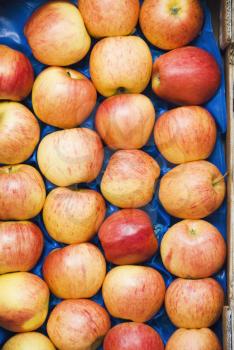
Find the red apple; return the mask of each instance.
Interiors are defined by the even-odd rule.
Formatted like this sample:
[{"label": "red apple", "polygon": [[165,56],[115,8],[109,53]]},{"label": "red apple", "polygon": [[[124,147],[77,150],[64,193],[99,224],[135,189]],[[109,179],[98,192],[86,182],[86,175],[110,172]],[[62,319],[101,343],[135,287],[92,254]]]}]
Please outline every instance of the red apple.
[{"label": "red apple", "polygon": [[82,74],[75,70],[66,68],[56,67],[49,67],[43,71],[36,79],[33,87],[32,96],[32,102],[34,111],[40,120],[50,125],[61,128],[73,128],[82,123],[91,113],[96,103],[97,93],[92,83]]},{"label": "red apple", "polygon": [[220,343],[217,337],[214,332],[207,328],[203,328],[201,329],[178,329],[170,338],[166,346],[166,350],[218,350],[222,350]]},{"label": "red apple", "polygon": [[32,66],[28,58],[24,54],[5,45],[0,45],[0,55],[1,59],[0,76],[0,100],[9,100],[18,101],[22,100],[29,95],[30,91],[31,91],[34,79],[34,75]]},{"label": "red apple", "polygon": [[0,163],[7,164],[15,164],[23,162],[30,157],[34,150],[39,140],[40,136],[40,130],[39,123],[29,109],[22,105],[16,102],[0,102],[0,127],[1,131],[0,146]]},{"label": "red apple", "polygon": [[34,330],[40,327],[44,322],[47,316],[49,299],[49,291],[45,282],[40,278],[32,273],[24,272],[17,272],[1,275],[0,278],[0,326],[13,332],[26,332]]},{"label": "red apple", "polygon": [[140,5],[139,0],[114,0],[116,1],[108,0],[78,0],[78,7],[84,20],[86,26],[91,36],[98,38],[103,37],[127,35],[131,34],[134,30],[137,23],[140,9]]},{"label": "red apple", "polygon": [[121,150],[112,155],[105,171],[101,183],[101,190],[104,197],[111,203],[121,208],[136,208],[144,206],[151,201],[153,196],[156,182],[160,174],[160,169],[158,163],[150,156],[146,153],[140,150]]},{"label": "red apple", "polygon": [[225,196],[225,182],[223,176],[215,165],[207,161],[202,160],[200,161],[190,162],[179,165],[174,168],[162,177],[159,190],[159,198],[164,208],[169,214],[179,218],[192,219],[199,219],[207,216],[214,212],[218,208],[219,208],[223,201]]},{"label": "red apple", "polygon": [[94,350],[98,348],[110,327],[110,319],[104,308],[90,300],[81,299],[77,300],[66,300],[57,305],[51,313],[47,325],[47,331],[50,338],[57,348],[62,349],[90,349]]},{"label": "red apple", "polygon": [[32,166],[24,164],[19,164],[12,166],[4,166],[0,167],[0,220],[26,220],[35,216],[41,211],[45,200],[46,194],[44,182],[39,172]]},{"label": "red apple", "polygon": [[101,252],[95,245],[88,243],[81,243],[83,244],[72,245],[52,251],[46,258],[43,265],[43,275],[46,282],[53,294],[62,299],[72,299],[89,298],[95,295],[101,287],[106,274],[106,265],[105,260]]},{"label": "red apple", "polygon": [[103,101],[98,108],[95,119],[95,125],[98,132],[106,144],[113,149],[138,149],[143,147],[147,142],[151,134],[155,120],[155,112],[153,104],[149,98],[140,94],[122,94],[113,96]]},{"label": "red apple", "polygon": [[113,268],[106,276],[103,284],[102,293],[105,304],[110,314],[114,317],[129,320],[136,322],[145,322],[152,318],[154,314],[158,312],[163,303],[165,294],[165,283],[160,273],[156,270],[150,267],[128,265],[126,266],[121,266]]},{"label": "red apple", "polygon": [[144,0],[140,14],[140,25],[143,32],[147,39],[154,45],[165,50],[171,50],[185,45],[192,41],[199,33],[202,27],[204,15],[203,14],[203,10],[199,0],[195,0],[187,2],[180,0],[173,1],[167,0]]},{"label": "red apple", "polygon": [[74,5],[66,1],[50,1],[41,6],[34,12],[25,25],[24,32],[33,53],[37,60],[47,65],[60,66],[70,65],[79,61],[86,55],[90,47],[91,40],[85,28],[83,20],[79,11]]},{"label": "red apple", "polygon": [[43,220],[46,228],[51,237],[57,241],[68,244],[87,242],[95,235],[104,219],[106,211],[106,206],[103,197],[96,191],[88,189],[73,190],[68,188],[56,188],[49,193],[46,199],[43,210]]},{"label": "red apple", "polygon": [[15,335],[8,340],[4,345],[2,349],[3,350],[52,350],[56,350],[49,338],[42,334],[37,332],[26,332],[28,333],[23,333]]},{"label": "red apple", "polygon": [[102,166],[104,155],[104,150],[100,138],[96,132],[87,128],[75,128],[73,129],[57,131],[45,136],[39,145],[37,157],[39,167],[44,176],[51,182],[58,186],[67,186],[83,182],[92,182],[98,175]]},{"label": "red apple", "polygon": [[107,260],[118,265],[124,265],[144,262],[154,255],[158,248],[158,244],[150,218],[144,211],[136,209],[124,209],[114,213],[107,218],[101,226],[98,235],[102,245]]},{"label": "red apple", "polygon": [[203,49],[196,47],[189,46],[182,48],[176,49],[157,58],[153,66],[152,87],[156,95],[170,102],[181,105],[199,105],[208,101],[215,93],[220,85],[221,75],[219,67],[216,61],[212,55]]},{"label": "red apple", "polygon": [[181,107],[170,110],[159,117],[156,123],[154,131],[154,136],[155,142],[160,152],[169,162],[178,164],[190,161],[200,160],[208,158],[212,152],[216,141],[216,134],[217,134],[215,121],[209,112],[204,108],[197,106],[189,106],[185,107]]},{"label": "red apple", "polygon": [[106,350],[164,350],[164,346],[162,341],[158,333],[151,327],[145,324],[141,323],[130,322],[128,323],[123,323],[119,324],[111,329],[107,334],[104,341],[103,349]]},{"label": "red apple", "polygon": [[32,269],[36,264],[38,260],[41,255],[43,248],[43,235],[41,231],[38,226],[30,222],[24,221],[14,222],[10,221],[8,222],[0,222],[0,274],[11,272],[22,271],[28,271]]},{"label": "red apple", "polygon": [[183,220],[170,228],[163,237],[161,244],[161,255],[164,266],[173,274],[179,277],[186,278],[201,278],[208,277],[216,273],[220,270],[224,263],[226,255],[226,244],[220,232],[211,224],[203,220]]},{"label": "red apple", "polygon": [[221,315],[224,303],[224,293],[222,288],[217,281],[212,278],[208,278],[196,280],[188,280],[179,278],[172,282],[172,284],[168,287],[165,298],[165,303],[166,311],[171,321],[176,327],[187,328],[204,328],[212,326],[217,321]]},{"label": "red apple", "polygon": [[133,36],[119,36],[117,37],[113,37],[105,38],[97,42],[91,53],[90,60],[90,72],[93,83],[100,94],[107,97],[114,95],[120,92],[131,93],[139,93],[143,91],[149,83],[152,70],[152,57],[148,46],[141,37]]}]

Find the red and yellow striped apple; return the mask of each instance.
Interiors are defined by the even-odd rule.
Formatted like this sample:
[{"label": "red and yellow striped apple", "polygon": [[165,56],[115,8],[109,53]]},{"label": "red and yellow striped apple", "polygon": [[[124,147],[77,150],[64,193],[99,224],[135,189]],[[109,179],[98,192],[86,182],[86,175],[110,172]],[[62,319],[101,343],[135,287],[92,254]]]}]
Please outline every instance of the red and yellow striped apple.
[{"label": "red and yellow striped apple", "polygon": [[90,300],[83,299],[75,300],[66,300],[57,305],[51,313],[47,325],[47,331],[50,338],[58,349],[90,349],[95,350],[100,346],[105,335],[109,330],[111,325],[109,316],[105,309],[98,304]]},{"label": "red and yellow striped apple", "polygon": [[46,3],[37,9],[28,20],[24,29],[24,33],[35,57],[39,61],[47,65],[58,66],[64,66],[73,64],[81,60],[87,53],[90,47],[91,40],[86,30],[83,20],[79,11],[74,5],[66,1],[51,1]]},{"label": "red and yellow striped apple", "polygon": [[25,164],[19,164],[17,165],[0,167],[0,220],[27,220],[37,215],[42,210],[46,195],[45,186],[42,178],[39,172],[32,166]]},{"label": "red and yellow striped apple", "polygon": [[218,65],[214,57],[207,51],[197,47],[189,46],[187,47],[179,48],[162,55],[156,59],[153,66],[152,83],[153,90],[158,96],[167,101],[180,105],[200,105],[208,101],[216,92],[220,84],[221,78],[221,73]]},{"label": "red and yellow striped apple", "polygon": [[96,90],[90,80],[85,77],[84,75],[73,69],[58,67],[50,67],[42,71],[36,79],[32,91],[32,102],[34,111],[38,118],[47,124],[62,128],[73,128],[85,121],[92,111],[96,103],[97,94]]},{"label": "red and yellow striped apple", "polygon": [[224,304],[224,293],[222,288],[218,282],[212,278],[208,278],[195,280],[179,278],[173,281],[166,291],[165,302],[166,311],[171,321],[176,327],[185,328],[204,328],[212,326],[217,321],[221,315]]},{"label": "red and yellow striped apple", "polygon": [[83,182],[92,182],[98,175],[102,166],[104,155],[103,145],[100,138],[96,132],[87,128],[75,128],[73,129],[57,131],[45,136],[40,143],[38,148],[37,159],[39,167],[44,176],[51,182],[58,186],[67,186]]},{"label": "red and yellow striped apple", "polygon": [[215,145],[217,132],[215,122],[211,114],[204,108],[197,106],[187,106],[185,107],[179,107],[168,111],[158,118],[155,125],[154,134],[155,143],[160,152],[169,162],[178,164],[190,161],[193,161],[205,159],[209,157],[213,150]]},{"label": "red and yellow striped apple", "polygon": [[46,228],[51,237],[57,241],[68,244],[87,242],[95,235],[104,219],[106,211],[106,206],[103,197],[96,191],[88,189],[73,190],[68,188],[56,188],[49,193],[46,199],[43,210],[43,220]]},{"label": "red and yellow striped apple", "polygon": [[121,94],[119,95],[113,96],[103,101],[98,108],[95,119],[95,125],[97,130],[101,137],[107,145],[109,147],[113,149],[138,149],[143,147],[147,142],[151,134],[155,120],[155,112],[154,107],[150,99],[146,96],[139,94]]},{"label": "red and yellow striped apple", "polygon": [[215,165],[205,160],[190,162],[178,165],[161,178],[159,192],[159,198],[164,208],[169,214],[182,219],[198,219],[203,218],[209,215],[219,208],[223,201],[225,196],[225,183],[223,175]]},{"label": "red and yellow striped apple", "polygon": [[211,224],[203,220],[184,220],[172,226],[164,235],[161,244],[161,255],[164,266],[173,274],[179,277],[186,278],[200,278],[209,277],[219,271],[223,265],[226,257],[226,245],[224,239],[219,231]]},{"label": "red and yellow striped apple", "polygon": [[21,52],[13,49],[5,45],[0,45],[1,68],[0,69],[0,100],[7,100],[20,101],[27,97],[32,89],[34,78],[34,74],[32,66],[28,58]]},{"label": "red and yellow striped apple", "polygon": [[110,314],[114,317],[129,320],[136,322],[145,322],[151,319],[159,310],[163,303],[165,294],[165,284],[162,276],[158,271],[150,267],[128,265],[120,266],[114,268],[107,274],[102,287],[102,293],[105,305]]},{"label": "red and yellow striped apple", "polygon": [[110,159],[101,181],[101,191],[104,197],[111,203],[121,208],[136,208],[144,206],[152,200],[155,188],[155,184],[160,174],[160,168],[157,162],[153,158],[143,151],[139,150],[120,150],[113,154]]},{"label": "red and yellow striped apple", "polygon": [[53,294],[62,299],[71,299],[90,298],[96,294],[101,287],[106,274],[106,265],[104,257],[98,248],[94,245],[90,243],[80,243],[82,244],[71,245],[52,251],[46,258],[43,265],[43,275],[46,282]]},{"label": "red and yellow striped apple", "polygon": [[37,120],[31,112],[31,111],[21,104],[16,102],[0,102],[0,126],[1,130],[0,147],[0,163],[5,164],[15,164],[23,162],[30,157],[34,150],[39,140],[40,136],[40,129],[39,124]]},{"label": "red and yellow striped apple", "polygon": [[115,264],[120,265],[134,264],[146,261],[156,253],[158,246],[157,238],[156,238],[151,220],[147,213],[138,209],[123,209],[112,214],[104,221],[99,230],[98,236],[104,250],[105,256],[107,260]]},{"label": "red and yellow striped apple", "polygon": [[0,326],[13,332],[26,332],[35,330],[43,324],[46,318],[48,312],[49,294],[49,290],[45,282],[37,276],[28,272],[16,272],[14,273],[5,274],[0,276]]},{"label": "red and yellow striped apple", "polygon": [[10,221],[8,222],[0,222],[0,274],[3,274],[11,272],[24,271],[28,271],[32,269],[36,264],[41,255],[43,248],[44,243],[43,236],[42,232],[38,226],[31,222],[25,221]]},{"label": "red and yellow striped apple", "polygon": [[3,350],[52,350],[56,350],[49,338],[42,334],[37,332],[26,332],[28,333],[23,333],[15,335],[8,340],[4,345],[2,349]]}]

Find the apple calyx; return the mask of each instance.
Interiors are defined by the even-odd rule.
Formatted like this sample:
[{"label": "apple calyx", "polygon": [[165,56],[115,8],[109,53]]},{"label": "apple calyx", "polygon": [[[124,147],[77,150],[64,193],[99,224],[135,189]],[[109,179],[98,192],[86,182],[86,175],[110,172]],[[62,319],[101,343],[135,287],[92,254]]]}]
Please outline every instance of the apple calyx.
[{"label": "apple calyx", "polygon": [[117,90],[117,95],[120,94],[122,94],[127,93],[126,89],[123,87],[119,87]]},{"label": "apple calyx", "polygon": [[220,177],[215,179],[212,183],[212,185],[213,187],[217,185],[218,184],[227,177],[228,173],[227,171],[225,174]]},{"label": "apple calyx", "polygon": [[178,14],[181,10],[181,8],[179,7],[173,6],[170,10],[171,14],[175,16],[178,15]]},{"label": "apple calyx", "polygon": [[189,229],[189,233],[194,236],[196,235],[196,230],[194,228],[190,228],[192,229]]}]

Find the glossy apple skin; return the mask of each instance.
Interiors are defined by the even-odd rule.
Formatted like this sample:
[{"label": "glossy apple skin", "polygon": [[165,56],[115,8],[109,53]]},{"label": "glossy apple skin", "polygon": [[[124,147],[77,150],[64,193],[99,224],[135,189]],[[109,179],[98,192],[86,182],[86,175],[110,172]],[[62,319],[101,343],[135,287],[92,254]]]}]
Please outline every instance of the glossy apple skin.
[{"label": "glossy apple skin", "polygon": [[65,66],[73,64],[81,60],[87,53],[90,47],[91,40],[85,28],[83,20],[79,11],[74,5],[65,1],[50,1],[37,9],[28,20],[24,28],[24,33],[33,53],[37,60],[44,64],[54,66]]},{"label": "glossy apple skin", "polygon": [[46,194],[44,182],[39,172],[32,166],[24,164],[19,164],[12,166],[4,166],[0,167],[0,220],[25,220],[35,217],[41,210],[45,200]]},{"label": "glossy apple skin", "polygon": [[160,273],[156,270],[150,267],[128,265],[120,266],[114,268],[107,274],[102,287],[102,293],[105,305],[110,314],[114,317],[129,320],[136,322],[145,322],[151,319],[154,314],[158,312],[163,303],[165,294],[165,283]]},{"label": "glossy apple skin", "polygon": [[1,275],[0,278],[0,326],[13,332],[26,332],[34,330],[40,327],[44,322],[48,312],[49,294],[49,290],[45,282],[37,276],[28,272],[18,272]]},{"label": "glossy apple skin", "polygon": [[52,350],[56,350],[49,338],[42,334],[37,332],[26,332],[28,333],[24,333],[18,334],[10,338],[4,345],[2,349],[3,350]]},{"label": "glossy apple skin", "polygon": [[188,106],[184,107],[179,107],[171,110],[165,113],[157,119],[154,130],[154,137],[156,145],[162,155],[170,162],[176,164],[205,159],[209,157],[213,150],[215,145],[217,133],[215,121],[211,114],[204,108],[197,106]]},{"label": "glossy apple skin", "polygon": [[95,126],[99,134],[106,144],[109,147],[113,149],[140,149],[146,144],[151,134],[155,120],[155,112],[153,104],[149,98],[140,94],[122,94],[113,96],[103,101],[98,108],[95,118]]},{"label": "glossy apple skin", "polygon": [[180,105],[200,105],[208,101],[216,92],[220,84],[221,79],[221,75],[219,67],[216,61],[212,55],[203,49],[196,47],[188,46],[183,48],[179,48],[162,55],[156,59],[153,66],[152,85],[153,90],[158,96],[167,101]]},{"label": "glossy apple skin", "polygon": [[178,278],[168,287],[165,298],[165,303],[166,311],[171,321],[176,327],[183,328],[206,328],[211,326],[218,320],[221,315],[224,303],[224,293],[222,288],[217,281],[212,278],[208,278],[195,280]]},{"label": "glossy apple skin", "polygon": [[0,45],[1,68],[0,75],[0,100],[7,100],[20,101],[27,97],[31,91],[34,79],[34,74],[32,66],[28,58],[24,54],[5,45]]},{"label": "glossy apple skin", "polygon": [[44,243],[43,235],[39,227],[32,222],[22,221],[14,222],[10,221],[8,222],[0,222],[0,274],[12,272],[23,271],[28,271],[32,269],[36,264],[42,252]]},{"label": "glossy apple skin", "polygon": [[58,67],[50,67],[46,69],[37,77],[33,86],[32,97],[32,102],[34,111],[38,118],[47,124],[61,128],[73,128],[85,121],[92,111],[96,103],[97,94],[96,90],[90,80],[85,77],[84,75],[73,69]]},{"label": "glossy apple skin", "polygon": [[58,349],[83,349],[81,350],[97,349],[111,325],[109,316],[105,309],[98,304],[90,300],[81,299],[77,300],[66,300],[57,305],[51,313],[47,325],[47,331],[50,338]]},{"label": "glossy apple skin", "polygon": [[49,193],[46,199],[43,210],[43,220],[46,228],[51,237],[57,241],[68,244],[87,242],[95,235],[104,219],[106,211],[106,206],[103,197],[96,191],[88,189],[72,190],[68,188],[56,188]]},{"label": "glossy apple skin", "polygon": [[111,329],[110,329],[105,338],[103,346],[103,350],[143,350],[141,349],[148,350],[164,350],[164,346],[162,341],[158,333],[151,327],[145,324],[141,323],[129,322],[125,322],[127,323],[122,323],[117,325]]},{"label": "glossy apple skin", "polygon": [[226,245],[224,239],[219,231],[211,224],[203,220],[183,220],[170,228],[163,237],[160,248],[163,263],[167,270],[178,277],[187,278],[202,278],[209,277],[219,271],[225,262],[226,254]]},{"label": "glossy apple skin", "polygon": [[67,186],[84,182],[92,182],[98,175],[102,166],[104,155],[103,145],[100,138],[96,132],[87,128],[73,128],[75,129],[63,130],[54,132],[44,137],[40,143],[38,149],[37,158],[38,164],[42,173],[49,181],[58,186]]},{"label": "glossy apple skin", "polygon": [[96,88],[101,95],[108,97],[116,94],[121,91],[127,93],[140,93],[145,89],[149,82],[152,70],[152,57],[148,46],[140,37],[134,36],[119,36],[101,39],[94,47],[91,53],[90,60],[90,70],[91,78]]},{"label": "glossy apple skin", "polygon": [[106,274],[106,265],[105,260],[101,252],[95,245],[88,243],[81,243],[83,244],[70,245],[63,248],[52,251],[46,258],[43,265],[43,276],[52,293],[58,297],[64,299],[71,299],[90,298],[96,294],[101,287]]},{"label": "glossy apple skin", "polygon": [[140,15],[140,26],[146,38],[154,45],[164,50],[170,50],[181,47],[187,44],[197,37],[202,27],[204,17],[203,10],[199,1],[200,0],[189,1],[191,2],[185,2],[181,0],[177,0],[173,2],[169,0],[145,0],[142,5]]},{"label": "glossy apple skin", "polygon": [[189,347],[189,350],[204,350],[202,349],[211,350],[222,350],[220,343],[217,337],[214,332],[207,328],[200,329],[179,329],[176,331],[174,333],[168,341],[167,345],[165,350],[187,350]]},{"label": "glossy apple skin", "polygon": [[39,123],[29,109],[28,109],[23,105],[19,103],[15,102],[0,102],[0,126],[1,130],[0,147],[0,163],[5,164],[15,164],[23,162],[31,156],[39,140],[40,136],[40,130]]},{"label": "glossy apple skin", "polygon": [[121,208],[138,208],[143,206],[150,202],[153,196],[156,182],[160,174],[160,168],[157,162],[150,156],[146,153],[140,150],[121,150],[114,153],[111,157],[108,164],[101,181],[101,190],[104,197],[111,203]]},{"label": "glossy apple skin", "polygon": [[138,263],[146,261],[155,254],[158,248],[158,242],[156,237],[154,231],[150,217],[143,211],[138,209],[123,209],[112,214],[104,221],[99,230],[98,236],[103,248],[107,260],[117,265],[124,265]]},{"label": "glossy apple skin", "polygon": [[139,0],[115,0],[114,2],[111,0],[78,0],[78,7],[84,20],[87,29],[91,36],[97,38],[104,37],[108,37],[128,35],[132,33],[137,23],[139,15],[140,7]]},{"label": "glossy apple skin", "polygon": [[225,182],[223,176],[215,165],[207,161],[202,160],[200,161],[190,162],[179,165],[174,168],[161,178],[159,192],[159,198],[162,205],[169,214],[176,217],[184,219],[199,219],[209,215],[219,208],[223,201],[225,196]]}]

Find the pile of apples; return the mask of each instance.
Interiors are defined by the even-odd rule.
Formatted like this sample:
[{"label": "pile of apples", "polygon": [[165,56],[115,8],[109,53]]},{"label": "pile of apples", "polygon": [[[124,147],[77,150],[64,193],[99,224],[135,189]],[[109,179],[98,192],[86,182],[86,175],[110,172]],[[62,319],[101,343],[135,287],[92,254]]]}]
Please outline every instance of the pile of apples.
[{"label": "pile of apples", "polygon": [[[0,152],[0,318],[0,327],[18,333],[5,343],[2,350],[95,350],[103,343],[104,350],[164,350],[164,345],[159,334],[146,323],[159,311],[163,304],[172,323],[178,328],[166,344],[165,350],[222,350],[219,340],[209,328],[220,318],[224,302],[224,290],[212,276],[222,268],[226,255],[226,245],[221,233],[211,224],[203,219],[219,208],[225,198],[225,179],[216,166],[206,160],[214,149],[217,131],[214,118],[202,105],[214,95],[219,87],[221,75],[218,65],[212,55],[203,49],[187,45],[199,34],[203,23],[203,10],[198,0],[145,0],[140,8],[139,0],[79,0],[78,7],[66,1],[47,2],[33,13],[25,25],[24,33],[34,56],[38,61],[48,66],[35,79],[31,63],[25,54],[0,44]],[[167,213],[182,220],[170,227],[163,237],[160,248],[162,261],[166,269],[177,278],[166,288],[162,274],[153,267],[141,265],[155,255],[159,247],[150,216],[142,208],[152,201],[160,174],[160,163],[140,148],[146,145],[152,133],[158,150],[173,168],[160,179],[158,197]],[[37,263],[43,251],[44,241],[42,230],[34,223],[29,221],[41,212],[45,228],[50,236],[62,245],[44,258],[41,277],[29,272]],[[142,93],[151,81],[155,95],[178,106],[159,116],[155,122],[155,108],[150,99]],[[89,63],[90,79],[69,66],[82,60],[90,52],[91,36],[97,39],[91,49]],[[163,54],[153,62],[147,40],[158,48],[171,51]],[[46,135],[40,141],[40,127],[43,123],[62,129]],[[50,292],[63,300],[48,314]],[[95,115],[94,130],[80,126],[91,114]],[[33,113],[21,103],[32,90]],[[38,168],[23,163],[37,150]],[[100,180],[100,192],[78,185]],[[104,145],[113,151],[108,163],[103,167]],[[101,288],[105,308],[91,299]],[[120,209],[106,218],[106,201]],[[138,19],[145,39],[133,35]],[[103,250],[88,242],[97,234]],[[111,328],[110,316],[126,321]],[[47,320],[47,337],[36,331]],[[46,194],[45,181],[56,185]],[[103,96],[101,104],[96,109],[97,93]],[[107,272],[106,261],[117,265]]]}]

